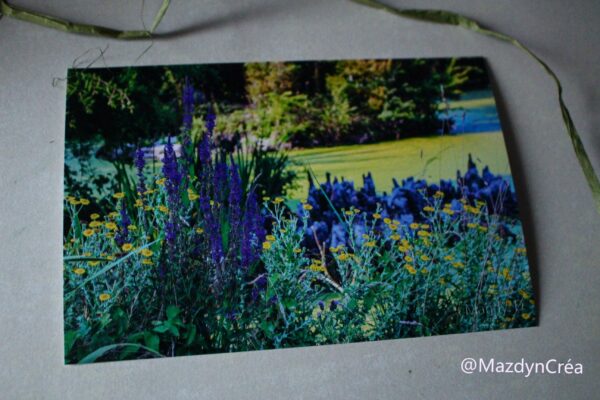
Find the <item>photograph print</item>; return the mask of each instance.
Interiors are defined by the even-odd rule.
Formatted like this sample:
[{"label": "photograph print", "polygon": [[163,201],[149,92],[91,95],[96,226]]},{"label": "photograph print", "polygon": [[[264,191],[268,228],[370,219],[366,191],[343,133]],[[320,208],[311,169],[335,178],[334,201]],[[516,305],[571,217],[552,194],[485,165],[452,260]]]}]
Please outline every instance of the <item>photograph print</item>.
[{"label": "photograph print", "polygon": [[536,325],[536,312],[518,200],[484,58],[447,58],[269,62],[88,69],[72,69],[68,72],[64,184],[64,363],[72,364],[327,345],[527,327]]}]

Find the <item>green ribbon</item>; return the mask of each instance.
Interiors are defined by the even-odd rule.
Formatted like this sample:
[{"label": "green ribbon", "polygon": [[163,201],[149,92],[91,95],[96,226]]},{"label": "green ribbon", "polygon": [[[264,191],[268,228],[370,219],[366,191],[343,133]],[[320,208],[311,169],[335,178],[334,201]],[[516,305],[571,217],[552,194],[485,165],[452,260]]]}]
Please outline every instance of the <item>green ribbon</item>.
[{"label": "green ribbon", "polygon": [[[591,191],[598,213],[600,213],[600,182],[586,151],[563,98],[563,88],[557,76],[549,66],[533,52],[513,37],[483,27],[476,21],[468,17],[453,12],[440,10],[410,9],[399,9],[382,3],[376,0],[348,0],[355,3],[382,10],[401,17],[421,21],[456,26],[512,44],[523,51],[540,64],[556,84],[560,109],[567,133],[571,140],[575,154],[579,162]],[[0,0],[0,17],[4,15],[66,32],[125,40],[140,39],[148,39],[156,36],[154,32],[162,20],[170,4],[170,0],[164,0],[154,19],[150,30],[143,30],[123,31],[101,26],[75,23],[55,17],[28,10],[8,4],[6,0]]]},{"label": "green ribbon", "polygon": [[124,40],[144,39],[148,39],[152,37],[155,30],[162,20],[170,4],[170,0],[164,0],[154,19],[150,30],[127,30],[123,31],[101,26],[86,24],[75,23],[56,17],[32,11],[16,6],[10,5],[6,0],[0,0],[0,16],[6,16],[48,27],[66,32],[94,36],[98,36]]},{"label": "green ribbon", "polygon": [[555,82],[557,88],[559,105],[567,133],[571,140],[575,154],[582,169],[593,196],[598,213],[600,213],[600,182],[586,151],[563,98],[563,88],[557,76],[549,66],[533,52],[513,37],[484,28],[476,21],[463,15],[448,11],[434,10],[398,9],[375,0],[348,0],[356,3],[385,11],[398,16],[415,20],[461,27],[483,35],[489,36],[511,44],[522,50],[537,62]]}]

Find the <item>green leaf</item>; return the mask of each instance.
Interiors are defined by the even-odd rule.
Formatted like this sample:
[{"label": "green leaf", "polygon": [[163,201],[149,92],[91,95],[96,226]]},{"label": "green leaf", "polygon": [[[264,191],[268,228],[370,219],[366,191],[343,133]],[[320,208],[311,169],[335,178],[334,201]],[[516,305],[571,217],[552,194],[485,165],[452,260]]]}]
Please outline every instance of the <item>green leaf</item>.
[{"label": "green leaf", "polygon": [[173,305],[169,305],[166,310],[167,319],[169,320],[173,320],[174,319],[179,315],[181,311],[178,307]]},{"label": "green leaf", "polygon": [[193,343],[196,336],[197,330],[196,325],[193,324],[189,324],[189,329],[187,334],[187,338],[186,345],[189,346]]},{"label": "green leaf", "polygon": [[64,338],[64,344],[65,358],[70,352],[77,338],[77,331],[71,330],[67,331],[65,331]]},{"label": "green leaf", "polygon": [[159,325],[154,328],[153,329],[154,332],[160,333],[164,333],[168,331],[170,327],[171,326],[166,324],[162,324],[160,325]]},{"label": "green leaf", "polygon": [[145,345],[153,350],[158,352],[160,344],[160,340],[159,336],[150,332],[145,332],[144,335],[144,341]]},{"label": "green leaf", "polygon": [[168,327],[171,334],[176,337],[179,337],[179,332],[178,328],[174,325],[169,325]]},{"label": "green leaf", "polygon": [[77,364],[83,364],[92,363],[96,361],[101,357],[114,350],[121,348],[125,348],[130,347],[136,350],[144,350],[148,352],[157,357],[165,357],[157,351],[145,346],[139,344],[131,343],[118,343],[120,344],[115,344],[104,346],[94,351],[81,359]]}]

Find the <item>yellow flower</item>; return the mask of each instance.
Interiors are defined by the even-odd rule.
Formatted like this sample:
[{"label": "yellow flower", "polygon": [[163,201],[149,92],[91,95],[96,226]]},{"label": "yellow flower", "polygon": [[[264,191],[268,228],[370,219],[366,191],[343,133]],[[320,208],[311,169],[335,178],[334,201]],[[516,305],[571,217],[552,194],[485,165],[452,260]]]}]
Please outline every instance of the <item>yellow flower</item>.
[{"label": "yellow flower", "polygon": [[309,267],[310,270],[317,272],[326,272],[326,268],[324,266],[313,263]]},{"label": "yellow flower", "polygon": [[416,274],[416,270],[412,265],[408,264],[407,264],[403,267],[410,273],[408,274],[414,275]]},{"label": "yellow flower", "polygon": [[143,205],[143,203],[141,199],[137,199],[135,202],[135,207],[142,207]]},{"label": "yellow flower", "polygon": [[349,216],[351,216],[355,213],[352,212],[354,211],[349,210],[345,211],[345,214]]},{"label": "yellow flower", "polygon": [[510,280],[511,278],[508,268],[503,268],[502,272],[502,276],[503,276],[505,280]]},{"label": "yellow flower", "polygon": [[148,259],[149,258],[145,258],[143,259],[142,259],[141,263],[144,265],[153,265],[153,264],[152,260]]},{"label": "yellow flower", "polygon": [[162,205],[161,205],[158,207],[159,211],[160,211],[164,213],[168,213],[169,211],[169,210],[166,206]]},{"label": "yellow flower", "polygon": [[412,257],[407,255],[407,256],[404,257],[404,260],[407,262],[412,262],[413,260],[413,258]]},{"label": "yellow flower", "polygon": [[451,255],[446,255],[445,257],[444,255],[444,260],[449,261],[451,261],[455,258]]},{"label": "yellow flower", "polygon": [[467,227],[471,229],[477,228],[478,224],[474,223],[469,223],[468,222]]},{"label": "yellow flower", "polygon": [[123,251],[127,252],[132,250],[133,249],[133,245],[130,243],[127,243],[123,244],[121,248],[122,248]]},{"label": "yellow flower", "polygon": [[419,229],[419,224],[415,223],[412,223],[408,226],[412,229],[415,230]]},{"label": "yellow flower", "polygon": [[521,289],[517,292],[526,300],[530,298],[530,295],[525,291]]},{"label": "yellow flower", "polygon": [[137,226],[135,225],[129,225],[127,226],[128,230],[133,231],[137,230]]},{"label": "yellow flower", "polygon": [[86,257],[91,257],[92,255],[92,253],[90,252],[86,252],[82,254]]},{"label": "yellow flower", "polygon": [[188,193],[188,197],[190,201],[195,201],[199,199],[201,197],[197,194],[193,193]]},{"label": "yellow flower", "polygon": [[517,254],[526,254],[526,248],[522,247],[518,247],[520,248],[516,248],[515,250]]},{"label": "yellow flower", "polygon": [[401,252],[405,253],[409,251],[409,248],[403,245],[399,245],[401,246],[398,246],[398,250]]},{"label": "yellow flower", "polygon": [[271,249],[271,242],[266,241],[264,242],[263,242],[262,246],[264,250],[268,250]]},{"label": "yellow flower", "polygon": [[157,180],[156,179],[156,184],[160,185],[164,185],[166,181],[166,178],[161,178]]},{"label": "yellow flower", "polygon": [[298,254],[302,252],[302,249],[298,248],[296,248],[292,251],[296,254]]},{"label": "yellow flower", "polygon": [[115,259],[115,256],[111,255],[109,256],[106,257],[106,258],[111,261]]},{"label": "yellow flower", "polygon": [[73,198],[69,199],[68,198],[68,202],[72,205],[79,205],[80,203],[77,199]]},{"label": "yellow flower", "polygon": [[90,218],[93,220],[95,220],[99,218],[100,216],[99,214],[95,213],[94,213],[90,215]]},{"label": "yellow flower", "polygon": [[423,255],[420,256],[420,259],[423,261],[428,261],[430,260],[430,256],[429,258],[428,256],[423,254]]},{"label": "yellow flower", "polygon": [[143,248],[140,253],[145,257],[151,257],[153,255],[153,251],[147,248]]},{"label": "yellow flower", "polygon": [[111,295],[107,293],[104,293],[99,295],[99,300],[103,302],[109,300],[111,297]]},{"label": "yellow flower", "polygon": [[82,275],[86,272],[85,269],[81,268],[77,268],[73,270],[74,273],[78,275]]},{"label": "yellow flower", "polygon": [[117,225],[116,224],[112,222],[109,222],[105,224],[106,228],[110,230],[115,230],[117,229]]},{"label": "yellow flower", "polygon": [[152,194],[156,191],[154,189],[150,189],[148,190],[147,190],[142,194],[147,195]]},{"label": "yellow flower", "polygon": [[531,316],[530,313],[522,313],[521,316],[523,319],[528,320],[532,317]]},{"label": "yellow flower", "polygon": [[197,234],[201,234],[204,233],[204,229],[199,227],[195,229],[195,231]]},{"label": "yellow flower", "polygon": [[114,219],[115,218],[119,216],[119,213],[115,211],[112,212],[108,214],[109,217]]},{"label": "yellow flower", "polygon": [[431,236],[431,233],[427,231],[423,230],[421,230],[417,232],[417,235],[421,237],[426,237]]},{"label": "yellow flower", "polygon": [[153,207],[148,205],[144,207],[144,211],[152,211],[153,209]]},{"label": "yellow flower", "polygon": [[340,261],[345,261],[349,259],[350,257],[350,255],[346,253],[341,253],[338,258],[339,258]]},{"label": "yellow flower", "polygon": [[274,204],[279,204],[285,201],[284,200],[282,197],[276,197],[273,201]]},{"label": "yellow flower", "polygon": [[395,241],[401,240],[400,239],[400,235],[396,234],[391,235],[390,238]]},{"label": "yellow flower", "polygon": [[285,232],[286,234],[287,230],[282,228],[281,230],[280,228],[280,233],[284,234]]},{"label": "yellow flower", "polygon": [[116,192],[118,193],[113,194],[113,198],[118,199],[123,199],[125,197],[125,193],[121,192]]},{"label": "yellow flower", "polygon": [[511,307],[512,305],[512,301],[509,299],[507,299],[506,302],[505,302],[508,307]]},{"label": "yellow flower", "polygon": [[275,236],[271,235],[267,235],[265,238],[267,241],[272,242],[276,240]]},{"label": "yellow flower", "polygon": [[362,234],[362,238],[366,240],[369,239],[369,235],[366,234]]},{"label": "yellow flower", "polygon": [[263,196],[265,197],[262,197],[262,199],[265,203],[266,202],[270,200],[270,197],[267,196]]},{"label": "yellow flower", "polygon": [[381,214],[377,213],[374,213],[373,216],[374,219],[381,219]]},{"label": "yellow flower", "polygon": [[90,204],[90,200],[83,198],[82,197],[79,201],[80,204],[83,205],[88,205]]},{"label": "yellow flower", "polygon": [[427,224],[421,224],[420,227],[421,229],[426,230],[430,228],[431,227]]},{"label": "yellow flower", "polygon": [[435,209],[433,207],[429,206],[425,206],[423,209],[423,211],[428,212],[433,212]]},{"label": "yellow flower", "polygon": [[478,230],[479,229],[482,232],[487,232],[488,230],[488,228],[484,226],[479,226]]},{"label": "yellow flower", "polygon": [[455,212],[453,210],[446,208],[444,208],[443,212],[448,215],[454,215]]},{"label": "yellow flower", "polygon": [[394,224],[390,224],[389,226],[388,224],[389,229],[393,231],[397,230],[398,226],[399,225]]},{"label": "yellow flower", "polygon": [[464,264],[462,262],[458,261],[453,263],[452,262],[452,266],[458,269],[460,269],[464,268]]},{"label": "yellow flower", "polygon": [[480,214],[480,210],[477,208],[472,206],[466,205],[464,207],[466,211],[467,211],[475,215],[476,215]]},{"label": "yellow flower", "polygon": [[420,272],[425,275],[426,273],[427,275],[429,271],[425,268],[422,268]]},{"label": "yellow flower", "polygon": [[376,243],[375,241],[369,241],[364,244],[367,247],[371,247],[369,248],[375,247]]},{"label": "yellow flower", "polygon": [[94,230],[91,229],[87,229],[83,231],[83,235],[86,237],[89,237],[95,234]]},{"label": "yellow flower", "polygon": [[440,198],[444,197],[444,193],[441,191],[436,191],[434,195],[434,198]]},{"label": "yellow flower", "polygon": [[95,220],[91,222],[90,222],[89,226],[92,228],[96,228],[102,226],[102,222],[100,221]]},{"label": "yellow flower", "polygon": [[313,207],[309,204],[303,204],[303,206],[302,206],[304,210],[308,210],[309,211],[313,209]]},{"label": "yellow flower", "polygon": [[100,261],[94,260],[96,261],[88,261],[87,264],[91,266],[95,266],[99,265]]},{"label": "yellow flower", "polygon": [[384,223],[387,225],[391,224],[392,222],[393,221],[389,218],[384,218]]}]

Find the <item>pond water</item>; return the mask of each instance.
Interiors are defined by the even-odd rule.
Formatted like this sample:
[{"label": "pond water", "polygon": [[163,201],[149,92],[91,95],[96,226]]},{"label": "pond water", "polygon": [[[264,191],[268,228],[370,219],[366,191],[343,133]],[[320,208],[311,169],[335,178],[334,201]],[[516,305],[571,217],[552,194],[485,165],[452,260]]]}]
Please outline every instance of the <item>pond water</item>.
[{"label": "pond water", "polygon": [[491,90],[481,90],[463,93],[458,100],[449,102],[449,110],[442,105],[438,114],[441,118],[452,118],[455,122],[451,132],[453,134],[478,133],[487,132],[496,132],[501,130],[500,122],[493,94]]}]

